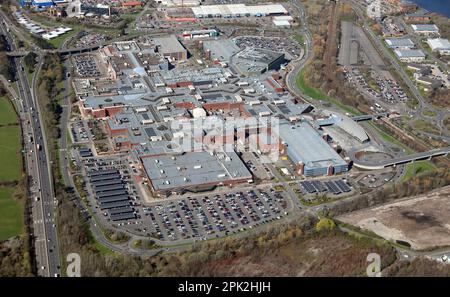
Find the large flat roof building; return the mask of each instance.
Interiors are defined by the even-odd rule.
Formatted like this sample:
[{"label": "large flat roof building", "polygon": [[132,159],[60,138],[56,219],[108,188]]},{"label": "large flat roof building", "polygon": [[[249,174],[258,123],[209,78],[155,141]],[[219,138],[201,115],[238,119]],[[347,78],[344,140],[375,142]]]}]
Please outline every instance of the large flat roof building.
[{"label": "large flat roof building", "polygon": [[289,14],[282,4],[265,4],[248,6],[244,4],[230,4],[228,5],[203,5],[191,8],[196,18],[212,18],[216,17],[223,18],[230,18],[250,16],[257,17],[269,16],[284,15]]},{"label": "large flat roof building", "polygon": [[235,152],[226,152],[212,153],[203,151],[201,152],[191,152],[175,155],[154,156],[142,158],[142,162],[152,187],[155,192],[162,195],[168,195],[173,192],[195,191],[208,190],[216,186],[223,185],[231,185],[241,183],[252,182],[252,175],[239,157]]},{"label": "large flat roof building", "polygon": [[407,49],[405,50],[396,50],[394,51],[398,58],[403,62],[420,62],[424,60],[425,60],[426,55],[420,50],[413,50]]},{"label": "large flat roof building", "polygon": [[433,50],[431,51],[436,51],[440,53],[442,55],[450,55],[450,43],[448,39],[436,38],[434,39],[428,39],[427,42],[430,47]]},{"label": "large flat roof building", "polygon": [[292,161],[296,164],[299,173],[308,176],[330,175],[348,171],[348,165],[342,158],[322,137],[308,122],[300,122],[295,124],[284,123],[280,123],[279,130],[279,136],[281,139],[285,148],[283,152],[287,154]]},{"label": "large flat roof building", "polygon": [[156,37],[151,40],[156,44],[158,50],[164,57],[174,59],[180,61],[186,60],[188,57],[188,52],[184,47],[179,41],[175,35],[172,35],[164,37]]},{"label": "large flat roof building", "polygon": [[236,43],[229,39],[224,39],[222,40],[208,40],[203,42],[203,49],[205,56],[208,60],[224,62],[229,62],[232,56],[242,50],[236,45]]},{"label": "large flat roof building", "polygon": [[387,45],[391,48],[396,49],[411,49],[413,46],[414,48],[414,43],[408,38],[391,38],[385,40]]},{"label": "large flat roof building", "polygon": [[256,48],[247,48],[232,57],[231,58],[231,63],[234,68],[242,75],[248,76],[257,75],[261,74],[267,71],[279,68],[281,64],[285,63],[285,57],[284,53],[277,52]]},{"label": "large flat roof building", "polygon": [[439,34],[439,28],[434,24],[413,24],[411,26],[415,33],[423,35],[434,35]]}]

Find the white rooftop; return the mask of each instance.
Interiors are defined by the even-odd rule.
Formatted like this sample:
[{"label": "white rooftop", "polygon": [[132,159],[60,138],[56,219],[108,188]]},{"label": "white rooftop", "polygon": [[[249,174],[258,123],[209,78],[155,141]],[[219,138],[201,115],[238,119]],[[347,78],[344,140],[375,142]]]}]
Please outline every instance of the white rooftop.
[{"label": "white rooftop", "polygon": [[436,38],[434,39],[428,39],[427,42],[433,51],[436,50],[450,50],[450,44],[449,40],[440,38]]},{"label": "white rooftop", "polygon": [[211,16],[220,15],[222,16],[227,15],[233,15],[231,16],[240,15],[244,15],[248,14],[252,15],[263,14],[261,15],[280,14],[288,14],[287,10],[280,4],[266,4],[260,5],[248,6],[244,4],[231,4],[227,5],[204,5],[196,7],[191,8],[193,12],[196,16],[203,15],[213,15]]}]

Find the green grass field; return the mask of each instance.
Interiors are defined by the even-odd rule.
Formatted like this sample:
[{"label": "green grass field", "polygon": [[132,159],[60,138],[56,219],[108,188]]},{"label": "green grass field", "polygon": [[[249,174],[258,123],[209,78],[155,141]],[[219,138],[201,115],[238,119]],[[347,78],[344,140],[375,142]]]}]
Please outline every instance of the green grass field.
[{"label": "green grass field", "polygon": [[21,147],[20,134],[20,130],[19,126],[11,126],[9,127],[0,127],[0,157],[1,155],[0,164],[0,181],[16,181],[20,179],[21,171],[21,158],[20,153]]},{"label": "green grass field", "polygon": [[11,237],[18,235],[22,233],[23,223],[23,210],[21,204],[14,199],[13,194],[14,190],[11,188],[0,188],[0,241],[5,240]]},{"label": "green grass field", "polygon": [[436,166],[432,163],[428,161],[419,161],[412,163],[408,164],[406,168],[406,172],[403,178],[403,181],[406,181],[412,178],[425,172],[435,170]]},{"label": "green grass field", "polygon": [[9,100],[3,97],[0,97],[0,126],[4,125],[17,124],[18,122],[15,112],[14,108]]},{"label": "green grass field", "polygon": [[[18,125],[18,120],[12,103],[6,98],[0,97],[0,152],[0,182],[18,181],[21,176],[21,160],[20,151],[21,147],[20,134],[20,128]],[[23,228],[23,208],[22,204],[14,198],[14,187],[0,187],[0,241],[22,234]],[[11,126],[4,126],[6,125],[13,125]]]}]

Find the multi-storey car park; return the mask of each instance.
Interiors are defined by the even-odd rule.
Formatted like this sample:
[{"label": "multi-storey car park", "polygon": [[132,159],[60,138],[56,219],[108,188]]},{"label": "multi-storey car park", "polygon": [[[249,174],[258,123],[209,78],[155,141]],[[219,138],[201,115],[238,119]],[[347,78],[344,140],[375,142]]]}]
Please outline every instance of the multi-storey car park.
[{"label": "multi-storey car park", "polygon": [[[206,36],[195,58],[191,58],[184,36],[142,36],[134,40],[117,42],[101,47],[98,51],[73,57],[76,71],[72,80],[80,113],[77,123],[72,123],[72,137],[79,148],[73,151],[72,162],[82,170],[89,199],[102,224],[109,224],[135,234],[148,236],[167,241],[181,241],[196,238],[202,239],[230,234],[279,218],[289,213],[297,202],[286,192],[274,189],[276,173],[271,167],[283,173],[282,178],[294,180],[297,189],[311,200],[320,192],[339,197],[355,193],[355,183],[349,181],[348,172],[352,170],[352,157],[359,155],[355,152],[381,150],[361,125],[349,116],[330,110],[319,110],[291,94],[285,87],[286,67],[295,53],[287,53],[278,48],[255,48],[239,39],[218,38],[214,35]],[[255,120],[241,131],[231,120]],[[267,119],[276,119],[279,125],[273,127],[262,124]],[[269,165],[263,162],[264,156],[278,155]],[[179,145],[188,142],[191,149],[180,149]],[[200,131],[192,132],[192,126],[202,124]],[[256,174],[256,168],[270,174]],[[313,181],[296,182],[297,178]]]}]

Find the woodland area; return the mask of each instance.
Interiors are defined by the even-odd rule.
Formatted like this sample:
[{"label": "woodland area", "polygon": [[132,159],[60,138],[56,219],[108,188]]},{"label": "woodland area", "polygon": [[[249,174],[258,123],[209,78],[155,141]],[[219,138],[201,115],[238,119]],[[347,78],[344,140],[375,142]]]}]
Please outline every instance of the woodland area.
[{"label": "woodland area", "polygon": [[9,57],[7,56],[6,52],[8,49],[7,47],[8,45],[5,39],[5,35],[0,35],[0,74],[4,76],[7,80],[11,80],[11,82],[14,78],[15,74],[14,68]]},{"label": "woodland area", "polygon": [[312,32],[314,56],[309,64],[304,68],[304,75],[306,83],[310,86],[324,91],[327,96],[335,98],[345,104],[363,110],[368,110],[370,105],[364,97],[354,88],[350,88],[347,84],[341,67],[337,65],[338,48],[340,37],[340,20],[351,20],[356,18],[351,6],[347,4],[332,4],[328,1],[320,0],[318,4],[304,3],[309,15],[308,21]]}]

